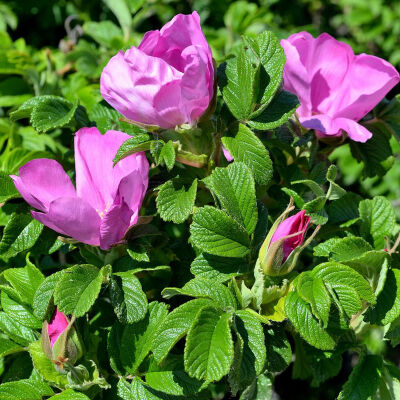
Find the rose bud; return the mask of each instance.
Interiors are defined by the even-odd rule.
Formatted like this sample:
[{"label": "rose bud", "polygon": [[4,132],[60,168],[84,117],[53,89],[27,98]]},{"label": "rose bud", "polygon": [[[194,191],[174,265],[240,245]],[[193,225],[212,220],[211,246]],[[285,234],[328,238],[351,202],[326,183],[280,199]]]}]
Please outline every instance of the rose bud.
[{"label": "rose bud", "polygon": [[60,164],[52,159],[36,159],[29,162],[19,169],[19,176],[11,176],[18,191],[27,202],[40,211],[30,211],[33,217],[56,232],[87,244],[99,246],[103,249],[108,249],[122,240],[127,230],[137,222],[139,212],[148,184],[149,164],[143,152],[129,155],[113,167],[113,159],[122,143],[131,137],[123,132],[109,131],[102,135],[97,128],[82,128],[75,134],[75,144],[76,189]]},{"label": "rose bud", "polygon": [[315,130],[318,137],[323,138],[333,138],[342,136],[345,131],[350,139],[359,142],[366,142],[373,134],[357,122],[373,109],[400,80],[399,74],[391,64],[380,58],[365,54],[355,55],[350,46],[337,40],[325,33],[316,38],[305,31],[292,35],[286,40],[280,41],[287,59],[284,69],[284,89],[297,95],[301,104],[297,111],[300,122],[303,127]]},{"label": "rose bud", "polygon": [[271,276],[280,275],[284,275],[292,271],[302,250],[309,244],[319,230],[319,226],[314,232],[308,240],[304,243],[304,238],[310,221],[310,217],[305,215],[305,211],[303,210],[292,216],[287,218],[287,214],[294,208],[290,205],[278,219],[277,219],[269,232],[260,250],[259,254],[258,261],[265,274]]},{"label": "rose bud", "polygon": [[41,340],[42,348],[47,357],[53,362],[57,370],[62,373],[68,372],[66,370],[66,366],[72,366],[83,354],[81,342],[75,329],[73,326],[73,321],[69,321],[65,315],[56,309],[53,314],[49,323],[45,320],[42,326],[42,331]]},{"label": "rose bud", "polygon": [[226,148],[222,146],[222,150],[225,157],[228,162],[234,161],[233,160],[233,158],[230,152]]},{"label": "rose bud", "polygon": [[128,119],[141,124],[157,126],[167,129],[186,124],[193,126],[196,122],[205,112],[212,101],[214,93],[214,68],[211,50],[201,29],[199,16],[196,11],[189,15],[178,14],[159,30],[147,32],[138,47],[132,47],[125,52],[120,52],[110,59],[102,73],[100,83],[100,91],[106,101]]}]

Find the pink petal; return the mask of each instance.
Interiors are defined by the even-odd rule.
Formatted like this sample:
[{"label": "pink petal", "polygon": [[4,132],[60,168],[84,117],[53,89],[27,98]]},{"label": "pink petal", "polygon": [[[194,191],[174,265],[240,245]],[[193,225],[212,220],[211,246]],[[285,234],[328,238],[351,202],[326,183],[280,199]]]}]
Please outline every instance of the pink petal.
[{"label": "pink petal", "polygon": [[109,249],[112,245],[118,243],[123,237],[125,233],[129,227],[132,214],[132,211],[126,203],[121,196],[117,196],[115,202],[107,212],[101,222],[100,231],[100,247],[105,250]]},{"label": "pink petal", "polygon": [[58,338],[64,331],[67,327],[68,326],[68,322],[64,314],[56,309],[48,325],[48,333],[50,340],[51,346],[53,346],[57,340]]},{"label": "pink petal", "polygon": [[[101,76],[100,87],[101,93],[105,100],[122,114],[126,117],[135,121],[151,125],[157,125],[163,128],[169,128],[173,127],[169,122],[160,118],[157,111],[154,107],[153,100],[155,96],[163,86],[172,81],[179,80],[183,74],[163,60],[155,57],[149,56],[139,49],[132,47],[124,53],[120,51],[116,56],[112,57],[104,69]],[[180,121],[184,119],[182,115]]]},{"label": "pink petal", "polygon": [[230,153],[226,148],[222,146],[222,150],[225,157],[228,162],[234,161],[232,160],[234,159]]},{"label": "pink petal", "polygon": [[99,245],[99,231],[101,220],[99,214],[86,202],[80,198],[62,197],[51,202],[47,213],[31,212],[32,216],[40,222],[54,230],[64,235],[69,236],[80,242],[92,245]]},{"label": "pink petal", "polygon": [[372,137],[372,133],[363,126],[356,122],[350,119],[344,118],[335,118],[333,122],[336,129],[341,129],[346,132],[350,138],[355,141],[364,143]]},{"label": "pink petal", "polygon": [[380,58],[365,54],[356,56],[347,75],[346,81],[342,88],[342,98],[337,100],[335,105],[337,110],[334,116],[349,118],[356,121],[361,119],[379,103],[385,96],[400,80],[400,76],[396,69],[388,62]]},{"label": "pink petal", "polygon": [[103,135],[95,128],[82,128],[76,133],[75,140],[75,157],[77,190],[78,196],[84,199],[96,210],[100,213],[113,204],[121,179],[132,172],[137,171],[140,173],[142,182],[147,189],[149,165],[144,153],[137,153],[122,160],[114,167],[113,160],[121,144],[131,137],[123,132],[115,131],[109,131]]},{"label": "pink petal", "polygon": [[183,76],[181,82],[182,109],[184,110],[188,122],[198,120],[206,110],[213,96],[213,88],[214,70],[212,64],[209,59],[210,54],[209,49],[197,45],[185,48],[182,53],[182,58],[184,59],[185,67]]},{"label": "pink petal", "polygon": [[304,239],[305,233],[310,221],[310,217],[305,215],[305,209],[286,219],[280,223],[273,236],[271,240],[270,245],[277,240],[284,237],[298,232],[303,232],[298,235],[287,239],[284,241],[283,250],[284,257],[283,261],[287,260],[286,259],[294,249],[302,244]]},{"label": "pink petal", "polygon": [[35,159],[27,163],[19,169],[19,176],[11,175],[17,189],[25,200],[33,207],[43,211],[48,210],[50,202],[60,197],[76,197],[75,189],[70,179],[61,166],[57,161],[50,159]]}]

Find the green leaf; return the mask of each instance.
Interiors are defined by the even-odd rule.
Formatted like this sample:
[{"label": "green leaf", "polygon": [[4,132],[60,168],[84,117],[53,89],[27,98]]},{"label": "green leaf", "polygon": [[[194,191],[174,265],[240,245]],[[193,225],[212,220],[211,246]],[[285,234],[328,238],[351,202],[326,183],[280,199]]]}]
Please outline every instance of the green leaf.
[{"label": "green leaf", "polygon": [[222,142],[223,144],[228,150],[236,162],[242,162],[248,166],[253,173],[256,183],[267,185],[272,177],[273,169],[269,154],[267,150],[257,136],[248,128],[240,123],[235,137],[223,137]]},{"label": "green leaf", "polygon": [[167,306],[163,303],[152,302],[149,306],[149,312],[144,319],[138,322],[125,326],[121,337],[120,358],[123,368],[129,373],[134,374],[151,349],[159,329],[167,315]]},{"label": "green leaf", "polygon": [[184,355],[185,371],[193,378],[206,380],[207,382],[218,381],[229,372],[230,367],[233,361],[233,343],[230,328],[231,314],[227,313],[221,314],[216,308],[210,307],[205,307],[200,311],[188,333],[185,348]]},{"label": "green leaf", "polygon": [[88,21],[83,24],[83,29],[85,33],[91,37],[97,42],[101,45],[109,48],[122,47],[123,45],[123,34],[120,28],[110,21],[109,20],[97,22],[92,21]]},{"label": "green leaf", "polygon": [[379,120],[375,123],[368,123],[364,124],[369,131],[373,133],[372,137],[367,142],[363,143],[352,141],[350,141],[350,147],[353,157],[359,162],[363,162],[364,166],[364,173],[367,177],[382,176],[390,169],[393,164],[394,160],[390,143],[390,133],[386,132],[385,124],[382,124]]},{"label": "green leaf", "polygon": [[164,360],[167,355],[172,348],[188,331],[192,325],[195,318],[199,311],[206,306],[210,306],[213,304],[211,300],[207,299],[195,299],[185,303],[168,314],[160,326],[158,335],[155,337],[152,348],[153,353],[156,360],[159,363]]},{"label": "green leaf", "polygon": [[233,219],[221,210],[208,206],[196,210],[193,217],[193,222],[190,227],[190,239],[194,245],[203,251],[214,255],[228,257],[236,257],[240,258],[248,255],[250,242],[246,230]]},{"label": "green leaf", "polygon": [[382,196],[377,196],[371,200],[367,199],[360,202],[359,207],[360,217],[362,221],[361,226],[361,233],[367,239],[372,238],[375,248],[382,249],[385,247],[385,236],[391,237],[395,226],[395,211],[390,201]]},{"label": "green leaf", "polygon": [[150,387],[154,389],[171,395],[180,396],[188,396],[196,394],[202,388],[203,382],[196,379],[190,377],[185,371],[179,370],[174,370],[172,371],[167,371],[149,372],[145,374],[146,382]]},{"label": "green leaf", "polygon": [[89,400],[89,396],[88,398],[85,394],[78,392],[77,392],[71,389],[68,389],[60,393],[49,398],[48,400]]},{"label": "green leaf", "polygon": [[78,105],[78,102],[73,103],[61,97],[52,96],[54,97],[43,99],[36,104],[32,111],[30,121],[33,127],[39,132],[46,132],[49,130],[67,125],[73,118]]},{"label": "green leaf", "polygon": [[132,25],[132,20],[131,13],[127,4],[126,0],[102,0],[109,8],[113,12],[119,23],[124,33],[125,38],[126,40],[129,36]]},{"label": "green leaf", "polygon": [[294,113],[299,106],[299,101],[296,95],[282,90],[261,113],[255,112],[258,114],[250,116],[251,120],[248,121],[248,124],[251,128],[261,130],[271,130],[284,124]]},{"label": "green leaf", "polygon": [[41,342],[40,340],[30,344],[29,349],[30,354],[35,368],[46,381],[53,383],[60,387],[65,387],[66,384],[68,384],[67,376],[61,374],[56,370],[53,362],[47,358],[42,349]]},{"label": "green leaf", "polygon": [[358,272],[347,266],[334,262],[328,262],[319,265],[313,269],[312,274],[313,278],[320,278],[326,286],[334,291],[341,305],[349,318],[362,309],[362,300],[375,305],[376,299],[374,294],[368,283]]},{"label": "green leaf", "polygon": [[237,57],[229,59],[218,67],[218,84],[224,100],[232,114],[239,120],[244,120],[250,115],[252,110],[255,87],[256,70],[253,66],[250,58],[244,49],[245,48],[241,48],[238,53]]},{"label": "green leaf", "polygon": [[4,312],[0,312],[0,330],[8,336],[14,341],[19,344],[23,346],[27,346],[31,342],[36,340],[37,338],[33,330],[21,324],[16,320],[8,315]]},{"label": "green leaf", "polygon": [[270,372],[281,372],[287,368],[290,364],[292,360],[292,351],[290,343],[286,335],[284,327],[281,325],[274,325],[270,326],[264,326],[265,341],[267,354],[266,363],[266,370]]},{"label": "green leaf", "polygon": [[322,350],[332,350],[335,346],[335,341],[328,332],[323,329],[313,315],[311,310],[311,306],[306,302],[295,292],[291,292],[286,296],[285,307],[285,313],[296,329],[305,340],[313,346]]},{"label": "green leaf", "polygon": [[271,379],[266,374],[262,374],[249,386],[244,390],[239,399],[240,400],[272,400],[274,392],[273,391],[273,385]]},{"label": "green leaf", "polygon": [[365,253],[369,251],[373,250],[372,246],[367,242],[363,239],[359,237],[347,237],[338,240],[332,247],[330,251],[332,258],[336,261],[342,262],[357,258],[361,256]]},{"label": "green leaf", "polygon": [[50,306],[52,297],[54,293],[55,287],[63,272],[59,271],[47,277],[38,287],[34,295],[32,307],[33,307],[33,312],[36,317],[42,320],[45,318],[49,311]]},{"label": "green leaf", "polygon": [[0,171],[0,203],[4,203],[9,200],[20,197],[20,195],[15,186],[12,180],[6,172]]},{"label": "green leaf", "polygon": [[95,267],[88,264],[76,265],[67,270],[65,270],[56,285],[54,293],[54,301],[60,311],[66,314],[71,314],[77,317],[81,317],[91,308],[99,294],[103,279],[102,273]]},{"label": "green leaf", "polygon": [[23,118],[27,118],[31,116],[33,110],[41,101],[56,100],[60,97],[57,96],[45,95],[43,96],[37,96],[27,100],[16,110],[10,113],[10,118],[13,122]]},{"label": "green leaf", "polygon": [[115,166],[118,162],[127,157],[138,152],[145,151],[150,149],[150,145],[152,141],[149,135],[145,133],[139,134],[126,140],[119,148],[113,160]]},{"label": "green leaf", "polygon": [[0,245],[0,254],[5,258],[10,258],[25,250],[29,250],[35,244],[43,230],[43,226],[39,221],[35,220],[28,214],[21,213],[17,212],[18,213],[13,213],[4,230],[3,236]]},{"label": "green leaf", "polygon": [[343,389],[339,395],[337,400],[353,400],[368,399],[376,393],[380,382],[381,373],[382,359],[380,356],[363,354],[360,359],[357,365],[353,370],[348,380],[343,387]]},{"label": "green leaf", "polygon": [[54,394],[53,390],[45,383],[40,381],[33,380],[27,379],[22,379],[17,381],[2,383],[0,386],[0,400],[41,400],[43,396],[50,396]]},{"label": "green leaf", "polygon": [[387,273],[386,280],[382,289],[377,298],[376,305],[368,310],[365,319],[373,324],[386,325],[394,321],[400,314],[400,270],[396,269],[390,269]]},{"label": "green leaf", "polygon": [[240,310],[235,313],[234,320],[234,327],[238,338],[235,347],[235,355],[232,367],[229,376],[230,385],[233,393],[246,387],[262,372],[266,359],[266,349],[264,341],[264,336],[263,329],[260,322],[255,316],[244,310]]},{"label": "green leaf", "polygon": [[44,277],[40,270],[34,265],[30,262],[28,256],[26,259],[26,266],[23,268],[12,268],[8,269],[3,272],[5,278],[13,287],[18,293],[23,302],[27,304],[32,304],[35,292],[39,285],[44,281]]},{"label": "green leaf", "polygon": [[3,290],[1,293],[1,306],[8,316],[16,322],[26,327],[31,328],[37,329],[41,328],[42,324],[41,320],[35,317],[27,307],[10,298]]},{"label": "green leaf", "polygon": [[175,153],[175,149],[172,141],[170,139],[168,142],[164,144],[161,150],[158,162],[164,161],[165,165],[167,166],[168,170],[170,170],[174,167],[176,155]]},{"label": "green leaf", "polygon": [[121,276],[122,282],[122,289],[120,289],[116,281],[112,278],[110,287],[111,295],[111,300],[114,306],[114,309],[119,320],[123,323],[133,323],[139,321],[145,317],[147,310],[148,302],[139,280],[131,271],[115,274]]},{"label": "green leaf", "polygon": [[189,216],[193,209],[197,192],[197,178],[192,182],[190,186],[183,183],[183,181],[178,178],[173,178],[160,186],[156,202],[158,211],[162,219],[166,221],[172,221],[176,223],[183,223]]},{"label": "green leaf", "polygon": [[211,175],[212,183],[212,189],[216,194],[223,208],[239,223],[244,226],[249,234],[253,232],[257,223],[258,215],[254,180],[250,170],[244,163],[238,162],[234,162],[226,168],[216,168]]},{"label": "green leaf", "polygon": [[197,297],[204,297],[209,298],[214,301],[214,304],[217,305],[223,309],[231,308],[236,309],[237,305],[235,298],[231,291],[226,286],[221,283],[201,278],[195,278],[186,283],[182,289],[176,288],[165,288],[162,292],[163,298],[170,298],[176,295],[183,295]]},{"label": "green leaf", "polygon": [[223,257],[216,256],[206,253],[202,253],[193,260],[190,270],[197,278],[203,278],[211,281],[222,282],[228,281],[232,277],[238,276],[247,272],[249,267],[248,263],[243,260],[235,258]]},{"label": "green leaf", "polygon": [[8,355],[16,353],[24,350],[21,346],[4,337],[0,337],[0,357],[4,357]]},{"label": "green leaf", "polygon": [[[260,69],[260,78],[264,76],[264,79],[260,79],[259,100],[256,102],[261,104],[261,107],[256,111],[252,113],[251,117],[256,116],[260,113],[265,106],[269,104],[275,93],[281,85],[284,65],[285,65],[286,59],[284,52],[276,36],[270,31],[265,31],[255,36],[244,36],[244,40],[261,64]],[[263,81],[267,82],[267,85],[262,85]]]}]

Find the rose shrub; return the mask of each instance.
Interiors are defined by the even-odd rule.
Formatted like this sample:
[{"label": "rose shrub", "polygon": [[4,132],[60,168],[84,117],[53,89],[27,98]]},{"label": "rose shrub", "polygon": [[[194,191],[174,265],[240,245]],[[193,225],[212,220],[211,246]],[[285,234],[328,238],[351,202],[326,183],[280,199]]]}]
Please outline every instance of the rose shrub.
[{"label": "rose shrub", "polygon": [[[164,3],[105,0],[97,23],[82,11],[74,28],[68,18],[68,36],[58,48],[35,49],[20,38],[13,41],[0,22],[0,387],[0,399],[19,400],[107,399],[140,400],[229,399],[252,400],[292,399],[393,400],[400,398],[400,328],[400,226],[399,222],[400,170],[400,104],[397,96],[399,73],[388,61],[373,55],[355,55],[351,47],[324,33],[315,38],[305,31],[287,36],[264,29],[266,23],[256,3],[233,2],[225,14],[224,27],[209,28],[204,11],[173,15]],[[140,24],[152,28],[142,38]],[[160,27],[155,14],[166,24]]]}]

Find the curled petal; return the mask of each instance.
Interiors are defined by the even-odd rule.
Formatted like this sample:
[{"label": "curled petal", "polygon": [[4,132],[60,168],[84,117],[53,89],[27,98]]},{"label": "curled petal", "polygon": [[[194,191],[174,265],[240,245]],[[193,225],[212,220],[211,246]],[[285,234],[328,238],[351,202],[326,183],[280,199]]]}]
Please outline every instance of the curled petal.
[{"label": "curled petal", "polygon": [[100,87],[101,93],[105,100],[122,114],[128,118],[141,123],[152,125],[157,125],[164,128],[172,128],[171,124],[161,118],[154,107],[153,100],[155,96],[163,86],[173,81],[180,79],[183,74],[160,58],[153,57],[134,47],[132,47],[124,53],[120,52],[110,60],[104,69],[101,76]]},{"label": "curled petal", "polygon": [[114,167],[113,164],[113,159],[122,143],[131,137],[123,132],[115,131],[109,131],[103,135],[95,128],[82,128],[76,133],[75,140],[75,157],[77,190],[78,196],[84,199],[96,210],[100,213],[111,206],[117,193],[119,184],[122,179],[133,171],[138,171],[141,177],[141,181],[145,184],[147,189],[149,165],[144,153],[139,153],[129,156],[122,160]]},{"label": "curled petal", "polygon": [[17,189],[25,200],[33,207],[43,211],[47,211],[51,202],[56,199],[62,197],[76,197],[75,189],[70,179],[61,166],[57,161],[50,159],[35,159],[27,163],[19,169],[19,176],[11,175]]},{"label": "curled petal", "polygon": [[99,215],[88,203],[81,199],[76,197],[62,197],[51,202],[47,213],[31,211],[32,216],[40,222],[52,229],[64,235],[69,236],[80,242],[92,245],[99,245],[99,231],[101,220]]}]

